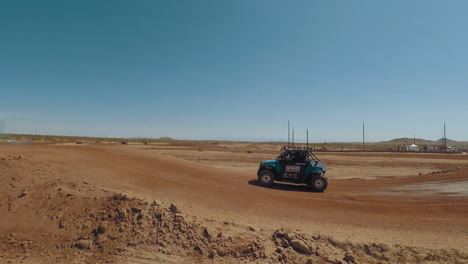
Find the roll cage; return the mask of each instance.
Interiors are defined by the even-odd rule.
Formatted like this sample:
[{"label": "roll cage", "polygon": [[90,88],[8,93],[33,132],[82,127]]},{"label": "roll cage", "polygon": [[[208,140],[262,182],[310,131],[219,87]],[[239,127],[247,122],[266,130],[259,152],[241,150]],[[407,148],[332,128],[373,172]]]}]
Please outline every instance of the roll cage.
[{"label": "roll cage", "polygon": [[276,160],[284,161],[303,162],[307,162],[311,161],[315,162],[314,166],[318,164],[320,161],[310,150],[298,149],[288,149],[276,158]]}]

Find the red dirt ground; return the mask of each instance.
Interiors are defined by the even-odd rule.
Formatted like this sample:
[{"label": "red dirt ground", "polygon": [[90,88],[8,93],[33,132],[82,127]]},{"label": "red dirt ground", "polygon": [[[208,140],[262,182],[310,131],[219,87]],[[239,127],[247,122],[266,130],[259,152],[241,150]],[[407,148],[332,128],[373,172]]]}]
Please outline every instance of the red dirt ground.
[{"label": "red dirt ground", "polygon": [[[325,236],[336,241],[358,245],[369,243],[387,245],[396,248],[411,247],[413,251],[423,254],[424,250],[455,250],[460,256],[450,260],[433,259],[434,263],[446,261],[464,263],[468,249],[468,199],[464,189],[468,180],[468,155],[388,153],[319,153],[318,155],[328,166],[329,188],[323,193],[311,193],[306,187],[279,183],[270,188],[259,187],[256,182],[256,168],[262,159],[273,158],[279,153],[275,146],[256,144],[236,144],[217,146],[201,143],[183,145],[127,145],[0,145],[0,181],[1,185],[0,208],[1,213],[0,232],[4,242],[12,246],[3,246],[0,261],[46,262],[50,260],[97,261],[88,255],[75,252],[73,241],[80,238],[76,232],[66,232],[49,223],[64,216],[52,210],[65,205],[53,199],[77,198],[66,203],[70,209],[60,209],[75,217],[71,222],[83,220],[78,209],[87,206],[94,209],[109,206],[105,197],[120,193],[146,201],[159,200],[158,204],[176,204],[189,219],[228,235],[236,236],[250,229],[257,230],[258,238],[270,240],[274,230],[286,229],[312,236]],[[283,252],[271,259],[272,253],[265,256],[252,249],[252,254],[223,259],[228,262],[267,261],[285,261],[281,256],[289,257],[289,262],[298,263],[311,258],[318,263],[327,259],[317,251],[312,256],[290,255]],[[165,258],[172,253],[158,251],[160,255],[137,258],[143,263],[157,263],[189,261],[212,261],[208,253],[199,257],[178,254],[174,244],[171,252],[179,258]],[[21,237],[33,243],[38,241],[55,253],[38,255],[10,242],[13,237]],[[437,185],[448,183],[461,187],[452,192],[438,190]],[[118,253],[108,252],[101,258],[119,262]],[[54,245],[62,245],[65,237],[70,244],[62,255]],[[133,248],[126,250],[135,256],[144,256],[149,249],[139,251]],[[369,250],[363,248],[363,261],[371,263]],[[431,184],[430,192],[414,187]],[[396,260],[391,258],[376,258],[375,263]],[[64,257],[78,253],[81,259]],[[417,258],[406,258],[407,263],[417,262]],[[272,236],[279,241],[281,234]],[[267,254],[269,243],[265,242]],[[254,150],[251,155],[245,150]],[[273,243],[271,252],[277,247]],[[123,262],[132,262],[128,258]]]}]

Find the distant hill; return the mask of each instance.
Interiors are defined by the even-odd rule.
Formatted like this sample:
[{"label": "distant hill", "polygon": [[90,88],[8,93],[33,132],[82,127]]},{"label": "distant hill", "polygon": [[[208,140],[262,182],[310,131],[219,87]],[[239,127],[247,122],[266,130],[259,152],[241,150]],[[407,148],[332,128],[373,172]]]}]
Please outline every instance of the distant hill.
[{"label": "distant hill", "polygon": [[416,142],[414,143],[418,145],[427,144],[432,144],[435,142],[433,141],[424,139],[416,138],[415,140],[412,138],[397,138],[391,140],[379,142],[377,143],[386,144],[412,144],[414,140]]},{"label": "distant hill", "polygon": [[[465,141],[458,141],[452,140],[447,138],[447,145],[465,145],[468,143]],[[443,139],[441,138],[434,142],[437,144],[443,144]]]},{"label": "distant hill", "polygon": [[[423,145],[427,144],[434,145],[441,145],[443,144],[443,140],[442,138],[435,141],[434,140],[430,140],[417,138],[413,141],[413,138],[397,138],[392,140],[377,142],[377,144],[406,144],[411,144],[415,141],[416,146],[417,145]],[[468,141],[458,141],[452,140],[447,138],[447,145],[452,146],[464,146],[468,145]]]}]

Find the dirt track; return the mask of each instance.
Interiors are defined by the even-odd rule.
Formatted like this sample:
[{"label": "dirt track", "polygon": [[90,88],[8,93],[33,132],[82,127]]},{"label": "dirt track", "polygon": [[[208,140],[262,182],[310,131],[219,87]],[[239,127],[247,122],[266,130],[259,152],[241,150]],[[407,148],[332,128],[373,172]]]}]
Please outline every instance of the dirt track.
[{"label": "dirt track", "polygon": [[[14,208],[14,195],[20,196],[23,189],[34,190],[34,179],[28,179],[37,163],[41,165],[37,170],[43,179],[70,179],[102,190],[102,195],[108,192],[120,193],[150,201],[161,200],[167,204],[175,203],[187,214],[229,233],[220,223],[227,222],[263,230],[287,228],[293,230],[297,229],[309,234],[327,235],[342,242],[346,240],[356,243],[379,243],[403,245],[435,249],[450,248],[468,252],[468,198],[463,188],[459,193],[448,193],[433,187],[439,182],[462,185],[468,181],[468,155],[397,154],[391,153],[320,153],[319,157],[328,165],[329,188],[323,193],[311,193],[304,187],[277,183],[271,188],[263,188],[256,184],[255,168],[261,159],[274,157],[278,151],[272,148],[259,149],[250,154],[245,153],[253,146],[236,145],[223,148],[201,144],[182,146],[137,146],[103,145],[0,145],[0,157],[17,157],[21,154],[24,165],[2,165],[2,183],[7,188],[2,196],[0,209],[4,211],[7,203]],[[35,226],[33,221],[19,221],[27,213],[26,209],[18,209],[14,214],[9,211],[1,221],[0,235],[48,228]],[[86,189],[71,186],[70,190],[82,196],[96,196],[98,193],[87,193]],[[16,182],[9,177],[12,172],[22,175],[23,182]],[[433,191],[429,192],[411,187],[429,184]],[[346,171],[352,172],[352,176],[346,175]]]}]

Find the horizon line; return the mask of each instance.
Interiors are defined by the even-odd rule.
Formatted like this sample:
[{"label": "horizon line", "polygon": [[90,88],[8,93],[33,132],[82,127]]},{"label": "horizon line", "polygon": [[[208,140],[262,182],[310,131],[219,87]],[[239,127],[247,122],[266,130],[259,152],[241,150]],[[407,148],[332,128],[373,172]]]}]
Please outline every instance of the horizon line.
[{"label": "horizon line", "polygon": [[[142,140],[146,139],[151,140],[165,140],[163,139],[178,141],[217,141],[240,142],[270,143],[288,143],[287,140],[280,140],[270,139],[272,140],[257,138],[216,138],[194,139],[189,139],[173,138],[168,136],[156,137],[128,137],[94,136],[85,136],[71,135],[49,134],[34,134],[12,133],[0,133],[0,136],[6,135],[27,136],[31,136],[64,137],[87,138],[114,139],[137,139]],[[308,144],[337,144],[341,143],[352,144],[362,144],[362,141],[312,141]],[[382,143],[386,142],[400,139],[404,139],[413,140],[413,138],[407,137],[402,137],[400,138],[394,138],[389,140],[373,141],[367,141],[366,143],[372,144],[373,143]],[[420,138],[416,138],[416,140],[423,141],[429,141],[436,142],[444,139],[442,138],[435,140],[426,139]],[[468,142],[468,140],[453,140],[447,137],[447,140],[463,143]],[[294,144],[307,144],[307,141],[297,141],[299,142],[294,142]]]}]

